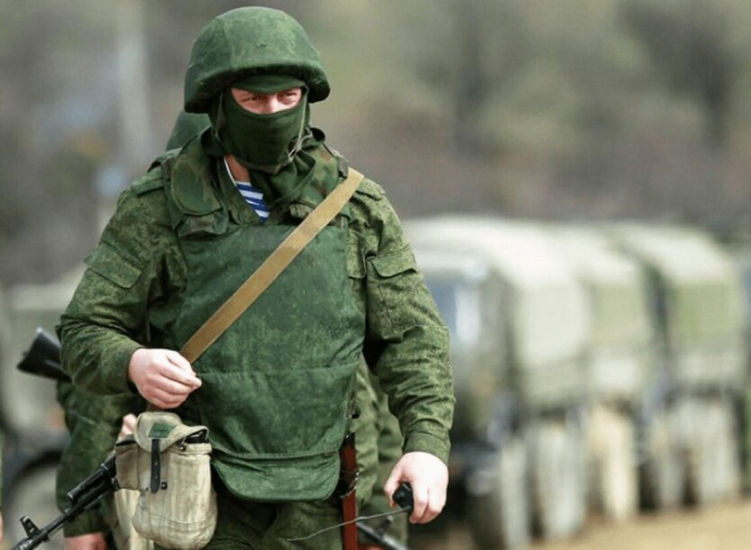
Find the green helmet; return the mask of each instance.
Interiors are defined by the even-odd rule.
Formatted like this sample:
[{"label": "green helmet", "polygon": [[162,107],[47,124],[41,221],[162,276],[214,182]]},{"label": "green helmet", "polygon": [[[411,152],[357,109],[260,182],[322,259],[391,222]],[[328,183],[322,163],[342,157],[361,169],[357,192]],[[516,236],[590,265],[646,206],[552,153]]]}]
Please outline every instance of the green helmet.
[{"label": "green helmet", "polygon": [[330,94],[330,87],[322,65],[319,53],[313,46],[305,31],[297,21],[282,11],[260,7],[245,7],[229,11],[213,19],[200,33],[193,46],[185,79],[185,111],[195,113],[208,112],[210,103],[217,94],[237,80],[255,74],[284,74],[299,78],[307,84],[309,103],[324,100]]}]

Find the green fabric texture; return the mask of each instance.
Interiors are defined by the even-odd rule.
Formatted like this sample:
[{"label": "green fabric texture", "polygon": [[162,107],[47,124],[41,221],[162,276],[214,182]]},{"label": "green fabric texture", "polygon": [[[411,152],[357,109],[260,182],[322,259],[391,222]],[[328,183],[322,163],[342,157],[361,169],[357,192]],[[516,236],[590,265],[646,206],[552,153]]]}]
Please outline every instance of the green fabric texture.
[{"label": "green fabric texture", "polygon": [[185,111],[195,113],[208,112],[212,100],[216,95],[235,81],[257,74],[285,74],[304,81],[309,91],[309,102],[313,103],[324,99],[329,95],[330,87],[322,65],[319,53],[313,46],[303,28],[292,17],[281,11],[259,7],[245,7],[230,11],[212,20],[200,33],[193,46],[185,79]]},{"label": "green fabric texture", "polygon": [[[236,255],[225,245],[223,255],[214,256],[214,267],[191,264],[185,244],[207,255],[227,235],[253,235],[252,242],[270,242],[263,234],[278,235],[298,224],[328,193],[320,183],[325,177],[340,179],[347,166],[322,143],[308,151],[324,160],[314,164],[314,183],[285,208],[274,209],[264,225],[232,184],[220,160],[206,154],[201,140],[195,140],[179,151],[172,151],[121,195],[116,212],[101,237],[100,244],[88,258],[86,272],[59,325],[64,368],[81,387],[104,394],[130,391],[125,372],[132,352],[143,345],[172,348],[204,319],[189,319],[193,326],[178,326],[185,318],[189,282],[197,269],[206,269],[204,280],[231,274],[241,282],[247,276],[232,273],[246,263],[246,248]],[[329,258],[332,270],[343,263],[338,293],[349,295],[363,324],[360,343],[333,335],[332,347],[340,357],[358,356],[361,351],[389,397],[389,405],[399,419],[405,451],[426,451],[448,461],[450,427],[454,401],[448,356],[447,331],[428,292],[397,217],[379,185],[365,179],[338,219],[326,231],[336,236],[337,258]],[[287,346],[291,336],[271,331],[261,331],[258,342],[249,342],[267,365],[273,364],[275,351]],[[198,394],[218,383],[204,378],[204,385],[187,404],[184,413],[205,423],[199,413],[226,399],[223,393],[199,403]],[[379,414],[375,408],[351,422],[354,429],[371,435],[378,423],[365,420]],[[320,345],[312,333],[299,324],[293,349]],[[373,435],[358,436],[361,466],[367,456],[377,457]],[[371,479],[361,484],[360,501],[383,490]],[[308,294],[330,287],[320,277],[305,284]],[[225,448],[245,461],[251,448]],[[219,369],[231,370],[237,358],[231,353]],[[283,376],[295,370],[277,360]],[[278,427],[285,430],[290,417],[282,415]],[[235,404],[243,391],[230,387]],[[303,425],[311,421],[311,413],[295,420]],[[373,396],[361,398],[358,390],[358,402],[377,401]],[[244,400],[252,400],[256,393],[247,389]],[[227,424],[239,424],[236,417],[227,419]],[[140,335],[148,333],[151,339],[147,343]]]},{"label": "green fabric texture", "polygon": [[[346,266],[346,230],[331,226],[324,229],[239,319],[223,333],[217,345],[212,346],[192,365],[202,380],[201,390],[191,395],[178,413],[185,421],[207,425],[211,435],[214,467],[231,492],[244,499],[260,501],[318,500],[328,497],[334,489],[339,475],[338,451],[346,431],[347,406],[363,340],[365,320],[351,293],[340,291],[348,285]],[[229,214],[223,209],[210,213],[210,222],[204,215],[187,213],[175,201],[173,214],[188,269],[188,281],[170,339],[158,345],[179,349],[289,235],[295,226],[284,224],[268,226],[228,224]],[[189,173],[191,146],[173,163],[173,174]],[[183,183],[196,187],[209,182],[169,179],[167,197],[177,196]],[[209,247],[206,241],[207,232],[211,235]]]},{"label": "green fabric texture", "polygon": [[304,95],[296,107],[267,114],[257,114],[249,111],[239,104],[229,88],[223,92],[221,106],[224,124],[216,130],[220,140],[225,149],[251,170],[276,174],[293,159],[298,147],[289,150],[293,143],[302,145],[301,141],[305,127],[307,107]]},{"label": "green fabric texture", "polygon": [[[363,504],[359,509],[359,514],[365,516],[379,514],[393,511],[383,490],[384,485],[401,454],[403,439],[397,419],[390,413],[386,396],[381,390],[376,377],[371,372],[367,386],[371,387],[373,420],[371,424],[377,432],[377,442],[376,456],[377,468],[373,473],[367,472],[368,478],[364,480],[361,474],[362,485],[366,488],[372,486],[372,494],[363,493],[358,485],[358,501],[362,496]],[[393,522],[385,533],[405,545],[407,545],[408,515],[404,514],[392,515]],[[375,528],[379,528],[383,522],[383,518],[366,522]],[[362,452],[358,445],[358,459]],[[363,539],[362,543],[369,542]]]},{"label": "green fabric texture", "polygon": [[[94,473],[99,465],[105,460],[112,450],[121,426],[123,416],[131,412],[138,412],[143,409],[143,401],[140,397],[128,394],[104,396],[88,393],[65,383],[59,383],[57,390],[58,401],[65,411],[66,424],[70,433],[70,438],[64,450],[58,467],[56,492],[57,504],[61,511],[69,506],[66,494],[80,482]],[[72,522],[64,527],[64,536],[70,537],[97,532],[106,532],[108,528],[105,518],[107,502],[83,513]]]},{"label": "green fabric texture", "polygon": [[[122,418],[129,413],[137,413],[146,408],[141,398],[131,394],[104,396],[88,393],[68,383],[58,383],[57,388],[57,400],[65,411],[66,425],[71,435],[58,466],[56,485],[57,504],[61,511],[69,504],[66,495],[69,490],[94,472],[98,465],[103,462],[112,450],[121,426]],[[98,532],[106,532],[110,527],[107,523],[109,499],[100,505],[86,511],[73,521],[64,527],[64,537],[71,537]],[[168,150],[181,147],[211,124],[206,114],[192,114],[180,111],[167,145]],[[127,285],[134,273],[126,268],[120,282]]]},{"label": "green fabric texture", "polygon": [[[374,376],[368,374],[364,361],[357,372],[357,408],[359,415],[350,425],[356,436],[357,456],[360,473],[357,489],[358,500],[364,513],[386,512],[388,504],[382,488],[391,469],[401,454],[402,438],[395,417],[389,412],[385,394],[374,390]],[[120,418],[125,415],[127,406],[115,406],[119,398],[101,397],[76,390],[69,384],[60,384],[60,399],[71,421],[70,428],[73,435],[58,472],[58,500],[60,507],[66,504],[65,494],[67,490],[90,474],[89,470],[103,460],[111,448],[111,434],[101,438],[102,428],[119,424]],[[166,149],[180,148],[211,124],[206,114],[192,114],[181,111]],[[65,536],[74,536],[106,530],[105,513],[100,507],[86,512],[65,528]],[[96,417],[103,426],[94,429],[99,438],[83,440],[81,428],[74,429],[76,402],[82,403],[78,406]],[[337,169],[332,163],[335,159],[327,149],[320,148],[323,158],[316,166],[316,180],[337,179]],[[298,212],[306,212],[315,204],[321,193],[313,190],[293,205]],[[406,542],[406,516],[396,516],[396,521],[388,533]],[[133,188],[140,194],[161,187],[161,180],[146,178]],[[127,285],[133,276],[128,269],[120,282]],[[236,211],[247,213],[251,210],[238,204]],[[98,411],[96,405],[87,401],[99,403]]]},{"label": "green fabric texture", "polygon": [[290,542],[288,539],[306,536],[326,526],[334,525],[341,521],[340,502],[335,498],[314,502],[298,502],[279,504],[250,502],[236,499],[221,484],[217,484],[217,501],[220,520],[213,537],[205,549],[214,550],[334,550],[342,549],[341,530],[333,529],[307,540]]},{"label": "green fabric texture", "polygon": [[233,82],[232,86],[241,89],[264,94],[270,94],[279,92],[293,88],[305,86],[305,82],[299,79],[283,75],[278,75],[268,74],[266,75],[252,75],[237,81]]},{"label": "green fabric texture", "polygon": [[210,119],[207,114],[200,114],[188,113],[181,111],[178,116],[169,139],[166,146],[166,150],[169,150],[182,147],[189,141],[201,133],[211,125]]},{"label": "green fabric texture", "polygon": [[[317,129],[310,129],[303,138],[302,147],[278,173],[270,173],[248,166],[252,184],[262,192],[266,203],[270,210],[286,210],[296,201],[315,207],[338,185],[340,176],[338,160],[326,146],[324,133]],[[213,156],[223,156],[225,148],[215,140],[210,132],[205,132],[204,137],[204,148]],[[189,201],[194,201],[198,198],[194,192],[191,198],[188,193],[180,193]]]},{"label": "green fabric texture", "polygon": [[[349,284],[357,303],[366,316],[364,354],[389,397],[391,410],[399,417],[406,448],[430,452],[447,462],[449,448],[448,433],[453,413],[453,389],[448,358],[447,331],[428,292],[398,219],[380,187],[366,178],[349,203],[347,234],[347,266]],[[124,192],[95,252],[89,257],[88,268],[59,325],[64,368],[80,386],[102,393],[128,392],[126,369],[130,355],[141,345],[136,336],[144,330],[147,311],[152,339],[168,340],[181,307],[187,279],[187,267],[169,211],[166,193],[155,181],[163,178],[161,169],[153,169]],[[190,160],[195,172],[214,174],[212,196],[201,196],[195,205],[207,216],[193,228],[195,236],[210,236],[215,229],[213,216],[226,208],[230,224],[262,224],[227,178],[216,178],[217,166],[211,172],[209,159],[199,154]],[[267,224],[296,223],[293,214],[303,214],[310,205],[305,197],[291,205],[289,211],[272,213]],[[100,263],[97,252],[105,249],[112,258]]]}]

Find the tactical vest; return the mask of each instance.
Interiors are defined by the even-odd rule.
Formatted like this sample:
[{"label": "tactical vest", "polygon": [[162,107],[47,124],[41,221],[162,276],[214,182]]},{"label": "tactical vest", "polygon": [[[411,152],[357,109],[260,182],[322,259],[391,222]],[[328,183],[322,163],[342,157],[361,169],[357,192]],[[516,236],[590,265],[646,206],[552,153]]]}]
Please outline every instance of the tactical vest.
[{"label": "tactical vest", "polygon": [[[347,428],[353,383],[364,339],[365,319],[353,296],[346,269],[346,227],[331,225],[325,228],[237,321],[192,365],[203,383],[177,411],[186,423],[207,425],[214,451],[212,465],[228,489],[239,498],[260,501],[288,501],[321,500],[331,495],[339,477],[339,449]],[[262,225],[240,224],[231,220],[226,205],[212,180],[212,166],[197,140],[187,145],[179,155],[162,163],[171,220],[183,251],[188,269],[182,307],[173,327],[170,344],[177,350],[204,323],[295,227],[291,225],[273,224]]]}]

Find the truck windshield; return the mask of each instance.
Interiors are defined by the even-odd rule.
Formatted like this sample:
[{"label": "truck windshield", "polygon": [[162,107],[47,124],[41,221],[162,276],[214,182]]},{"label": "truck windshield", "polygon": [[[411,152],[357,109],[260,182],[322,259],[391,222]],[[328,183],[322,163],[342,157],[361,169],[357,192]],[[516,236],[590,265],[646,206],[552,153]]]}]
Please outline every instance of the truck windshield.
[{"label": "truck windshield", "polygon": [[475,344],[479,338],[481,325],[481,303],[479,291],[476,285],[464,281],[432,275],[425,273],[426,283],[438,307],[444,321],[448,327],[453,347]]}]

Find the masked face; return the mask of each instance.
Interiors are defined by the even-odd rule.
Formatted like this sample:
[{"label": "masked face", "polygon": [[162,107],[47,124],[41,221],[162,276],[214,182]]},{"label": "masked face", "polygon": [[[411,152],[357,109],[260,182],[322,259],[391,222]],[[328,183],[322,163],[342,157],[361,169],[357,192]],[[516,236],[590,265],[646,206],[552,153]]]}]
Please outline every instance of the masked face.
[{"label": "masked face", "polygon": [[[238,87],[228,88],[223,94],[221,107],[225,121],[219,129],[219,137],[226,150],[249,167],[274,174],[290,161],[298,146],[308,119],[307,111],[306,90],[300,86],[285,87],[287,83],[297,84],[294,79],[270,80],[258,80],[264,77],[254,77],[251,81],[238,83]],[[281,88],[273,90],[273,86]]]},{"label": "masked face", "polygon": [[237,104],[246,110],[255,114],[262,115],[267,115],[294,108],[299,104],[303,96],[303,89],[300,87],[294,87],[271,93],[264,93],[238,88],[231,88],[232,95]]}]

